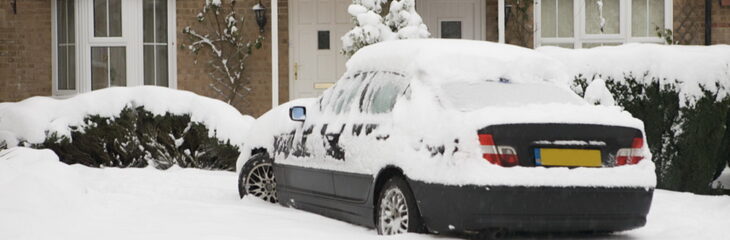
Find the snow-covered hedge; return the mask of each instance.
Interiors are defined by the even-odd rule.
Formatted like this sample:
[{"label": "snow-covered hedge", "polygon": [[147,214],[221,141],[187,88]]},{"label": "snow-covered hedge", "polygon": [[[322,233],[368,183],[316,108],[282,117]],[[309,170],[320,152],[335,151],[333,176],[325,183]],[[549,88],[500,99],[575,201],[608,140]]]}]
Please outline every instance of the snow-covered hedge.
[{"label": "snow-covered hedge", "polygon": [[150,165],[163,169],[173,166],[233,170],[243,138],[254,118],[242,115],[234,108],[223,102],[187,92],[158,87],[145,86],[128,88],[110,88],[96,91],[61,100],[45,97],[33,97],[17,103],[0,103],[0,149],[18,145],[52,149],[62,161],[70,164],[79,163],[89,166],[142,167]]},{"label": "snow-covered hedge", "polygon": [[[605,85],[613,95],[616,103],[644,121],[648,140],[657,167],[658,187],[677,190],[705,193],[711,191],[710,183],[714,180],[730,161],[730,118],[728,108],[730,108],[730,46],[674,46],[647,44],[629,44],[621,46],[574,50],[551,47],[542,47],[537,50],[555,58],[565,64],[574,78],[573,88],[579,95],[590,94],[585,90],[597,80],[600,85],[605,79]],[[586,99],[596,98],[588,95]]]}]

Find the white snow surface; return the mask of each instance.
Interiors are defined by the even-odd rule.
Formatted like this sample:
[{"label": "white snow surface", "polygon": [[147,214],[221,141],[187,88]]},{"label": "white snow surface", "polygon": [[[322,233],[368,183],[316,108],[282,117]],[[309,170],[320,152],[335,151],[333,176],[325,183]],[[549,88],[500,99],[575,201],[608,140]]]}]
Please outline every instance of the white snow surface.
[{"label": "white snow surface", "polygon": [[[666,45],[652,44],[631,43],[619,46],[607,46],[588,49],[567,49],[549,46],[539,47],[537,51],[554,58],[566,65],[571,78],[581,73],[590,81],[596,73],[602,76],[595,76],[605,79],[611,77],[618,81],[623,81],[625,75],[632,74],[641,82],[643,74],[648,74],[646,81],[650,81],[652,77],[659,78],[661,83],[672,83],[676,80],[682,81],[678,87],[681,95],[692,100],[701,95],[700,84],[710,90],[717,91],[716,82],[721,84],[720,97],[726,96],[730,90],[730,45],[696,46]],[[679,102],[684,106],[684,101]]]},{"label": "white snow surface", "polygon": [[[64,165],[50,150],[36,150],[25,148],[12,148],[0,152],[0,239],[99,239],[100,235],[105,239],[213,239],[317,239],[450,239],[442,236],[419,234],[409,234],[392,237],[379,236],[373,230],[302,211],[273,204],[249,197],[239,200],[236,190],[236,175],[232,172],[174,168],[164,171],[151,168],[138,169],[90,168],[79,165]],[[605,239],[727,239],[730,211],[730,196],[705,196],[660,190],[656,190],[646,227],[601,237]]]},{"label": "white snow surface", "polygon": [[604,80],[600,78],[595,78],[597,79],[592,80],[586,89],[584,94],[584,98],[587,102],[598,105],[611,106],[615,106],[615,101],[612,94],[608,89]]},{"label": "white snow surface", "polygon": [[221,101],[201,96],[191,92],[153,86],[140,86],[138,87],[113,87],[81,94],[67,99],[58,99],[47,97],[32,97],[19,102],[12,102],[0,103],[0,143],[4,140],[11,146],[15,146],[17,139],[24,140],[30,143],[39,143],[44,141],[47,133],[55,133],[65,136],[70,136],[70,126],[83,126],[85,117],[91,115],[98,115],[104,117],[116,117],[124,107],[135,107],[144,106],[145,110],[157,115],[163,115],[167,113],[181,115],[190,113],[191,121],[202,123],[208,127],[210,136],[214,135],[220,140],[230,140],[232,144],[242,145],[250,125],[254,120],[251,116],[240,114],[235,108]]},{"label": "white snow surface", "polygon": [[481,41],[445,39],[410,39],[406,40],[383,42],[365,47],[352,57],[346,64],[348,72],[379,70],[387,70],[410,73],[414,75],[426,74],[441,83],[451,81],[479,81],[490,80],[497,81],[501,78],[508,79],[513,82],[525,82],[548,81],[567,86],[571,78],[564,66],[553,58],[536,51],[518,46]]}]

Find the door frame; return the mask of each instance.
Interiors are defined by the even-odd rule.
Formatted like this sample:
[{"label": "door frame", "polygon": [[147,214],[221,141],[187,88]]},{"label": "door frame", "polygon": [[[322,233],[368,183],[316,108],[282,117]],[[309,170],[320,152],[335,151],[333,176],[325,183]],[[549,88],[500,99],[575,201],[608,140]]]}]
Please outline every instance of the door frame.
[{"label": "door frame", "polygon": [[[474,0],[478,3],[478,8],[473,10],[476,12],[474,14],[478,17],[474,18],[480,21],[477,23],[481,25],[481,29],[475,26],[474,29],[478,29],[480,31],[474,33],[476,40],[486,41],[486,25],[487,21],[486,12],[487,5],[485,0]],[[437,26],[433,26],[433,28],[429,27],[429,31],[433,33],[434,30],[440,30],[440,21],[448,19],[437,19]],[[443,0],[416,0],[416,7],[418,11],[418,6],[419,2],[440,1],[445,1]],[[419,13],[423,19],[424,15],[421,13]]]}]

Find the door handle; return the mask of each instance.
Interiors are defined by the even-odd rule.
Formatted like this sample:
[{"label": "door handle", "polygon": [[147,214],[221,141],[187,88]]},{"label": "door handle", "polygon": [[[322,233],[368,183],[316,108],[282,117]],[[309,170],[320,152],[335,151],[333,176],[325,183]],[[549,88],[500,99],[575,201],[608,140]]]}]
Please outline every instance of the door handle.
[{"label": "door handle", "polygon": [[296,63],[294,65],[294,79],[295,81],[298,80],[298,71],[299,65],[300,64]]}]

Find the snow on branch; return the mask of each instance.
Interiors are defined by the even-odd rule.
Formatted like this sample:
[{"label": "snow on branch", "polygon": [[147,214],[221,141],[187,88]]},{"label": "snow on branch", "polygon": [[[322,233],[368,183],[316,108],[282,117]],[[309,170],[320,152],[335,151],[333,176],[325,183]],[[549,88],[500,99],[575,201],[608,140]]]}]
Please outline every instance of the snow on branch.
[{"label": "snow on branch", "polygon": [[189,39],[188,44],[183,46],[196,56],[203,54],[209,68],[208,76],[213,80],[210,85],[211,89],[218,94],[223,100],[232,105],[239,99],[245,98],[249,81],[244,75],[246,68],[245,60],[250,56],[254,48],[259,49],[262,45],[263,38],[260,34],[253,39],[244,35],[245,17],[236,11],[235,0],[224,3],[219,0],[205,0],[203,7],[196,17],[198,23],[194,26],[186,26],[182,31]]},{"label": "snow on branch", "polygon": [[430,34],[427,29],[420,16],[415,10],[415,4],[414,0],[392,0],[388,14],[384,19],[381,15],[382,7],[388,0],[353,0],[353,2],[348,8],[348,12],[352,17],[355,27],[344,35],[341,39],[343,44],[341,53],[345,55],[350,56],[363,47],[379,42],[398,39],[428,38]]}]

